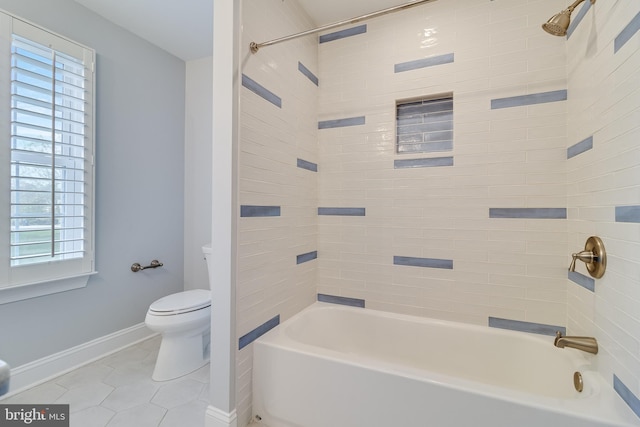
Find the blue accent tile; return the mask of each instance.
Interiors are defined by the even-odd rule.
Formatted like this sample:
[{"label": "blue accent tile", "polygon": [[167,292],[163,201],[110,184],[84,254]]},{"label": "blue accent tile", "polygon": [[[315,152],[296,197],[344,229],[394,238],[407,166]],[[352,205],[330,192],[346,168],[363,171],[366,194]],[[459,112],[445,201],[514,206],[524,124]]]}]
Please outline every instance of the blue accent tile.
[{"label": "blue accent tile", "polygon": [[[427,133],[440,132],[449,132],[445,134],[449,137],[445,139],[452,139],[452,130],[453,126],[452,121],[441,121],[437,122],[429,122],[404,126],[397,126],[397,135],[406,135]],[[445,138],[437,138],[439,139],[443,139]]]},{"label": "blue accent tile", "polygon": [[394,256],[393,261],[394,265],[410,266],[430,268],[447,269],[453,269],[453,260],[429,258],[406,257],[402,256]]},{"label": "blue accent tile", "polygon": [[503,98],[495,99],[491,100],[491,109],[498,109],[546,103],[563,101],[567,99],[567,90],[557,90],[548,92]]},{"label": "blue accent tile", "polygon": [[454,53],[449,53],[447,54],[429,57],[397,64],[394,65],[394,72],[398,73],[418,69],[440,65],[454,62]]},{"label": "blue accent tile", "polygon": [[453,157],[441,157],[437,158],[412,159],[398,160],[394,160],[394,169],[413,168],[436,167],[453,166]]},{"label": "blue accent tile", "polygon": [[245,347],[275,327],[279,325],[280,321],[280,315],[278,315],[273,318],[269,320],[243,336],[239,338],[239,351]]},{"label": "blue accent tile", "polygon": [[323,302],[335,304],[344,305],[355,307],[365,308],[365,299],[360,299],[345,297],[337,296],[322,294],[317,294],[317,299],[319,302]]},{"label": "blue accent tile", "polygon": [[303,254],[297,256],[297,260],[296,264],[300,264],[308,262],[317,259],[317,251],[307,253]]},{"label": "blue accent tile", "polygon": [[437,152],[452,151],[453,149],[453,140],[448,141],[428,142],[422,143],[418,143],[410,144],[403,141],[404,143],[398,146],[398,153],[404,154],[417,153]]},{"label": "blue accent tile", "polygon": [[314,163],[298,158],[297,161],[297,167],[300,168],[308,170],[313,172],[317,172],[318,171],[318,167],[316,163]]},{"label": "blue accent tile", "polygon": [[569,271],[568,274],[568,279],[575,283],[592,292],[595,292],[595,280],[582,274],[577,272],[573,272]]},{"label": "blue accent tile", "polygon": [[366,24],[327,34],[319,36],[319,43],[324,43],[329,42],[356,35],[362,34],[367,32],[367,25]]},{"label": "blue accent tile", "polygon": [[582,8],[578,12],[575,16],[572,17],[570,25],[567,30],[567,34],[566,36],[568,40],[577,27],[583,19],[591,6],[591,1],[585,1]]},{"label": "blue accent tile", "polygon": [[591,136],[576,144],[575,144],[567,149],[567,159],[570,159],[589,150],[593,149],[593,137]]},{"label": "blue accent tile", "polygon": [[366,120],[365,116],[360,116],[358,117],[354,117],[341,119],[331,120],[322,121],[318,122],[318,129],[325,129],[343,127],[356,126],[365,124]]},{"label": "blue accent tile", "polygon": [[617,53],[640,29],[640,11],[614,40],[614,53]]},{"label": "blue accent tile", "polygon": [[561,326],[549,325],[536,323],[491,317],[488,317],[488,326],[490,327],[531,333],[554,336],[556,335],[556,331],[560,331],[564,336],[566,333],[566,328]]},{"label": "blue accent tile", "polygon": [[347,208],[325,207],[318,207],[318,215],[333,216],[366,216],[366,208]]},{"label": "blue accent tile", "polygon": [[615,208],[615,218],[616,222],[636,223],[640,223],[640,206],[619,206]]},{"label": "blue accent tile", "polygon": [[567,215],[566,208],[490,208],[489,215],[490,218],[509,218],[532,219],[566,219]]},{"label": "blue accent tile", "polygon": [[282,99],[258,83],[247,76],[243,74],[242,77],[242,86],[243,86],[256,94],[274,105],[282,109]]},{"label": "blue accent tile", "polygon": [[636,415],[636,416],[640,417],[640,399],[636,396],[631,391],[614,373],[613,377],[613,381],[614,389]]},{"label": "blue accent tile", "polygon": [[317,86],[319,85],[319,81],[318,77],[314,74],[305,66],[300,62],[298,62],[298,70],[303,74],[312,82]]},{"label": "blue accent tile", "polygon": [[241,217],[276,217],[281,215],[281,206],[263,206],[241,205]]}]

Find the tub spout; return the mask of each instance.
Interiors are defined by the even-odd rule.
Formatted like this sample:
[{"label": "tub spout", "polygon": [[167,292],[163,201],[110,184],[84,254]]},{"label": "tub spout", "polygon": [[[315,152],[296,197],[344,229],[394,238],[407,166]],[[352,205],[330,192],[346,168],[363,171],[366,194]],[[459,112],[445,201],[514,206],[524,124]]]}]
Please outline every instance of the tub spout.
[{"label": "tub spout", "polygon": [[596,339],[592,337],[568,336],[563,336],[561,332],[557,330],[554,342],[554,346],[561,348],[569,347],[584,351],[589,353],[596,354],[598,353],[598,345]]}]

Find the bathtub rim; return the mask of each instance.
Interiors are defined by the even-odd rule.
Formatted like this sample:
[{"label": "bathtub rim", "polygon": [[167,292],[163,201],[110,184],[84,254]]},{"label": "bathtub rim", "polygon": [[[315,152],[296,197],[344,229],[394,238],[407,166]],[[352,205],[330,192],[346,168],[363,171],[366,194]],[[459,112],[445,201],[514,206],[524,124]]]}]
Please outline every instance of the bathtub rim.
[{"label": "bathtub rim", "polygon": [[508,388],[412,367],[402,366],[372,358],[360,358],[333,350],[300,342],[287,335],[286,328],[311,310],[358,312],[363,309],[367,314],[388,318],[468,329],[504,336],[512,336],[545,344],[548,337],[548,345],[553,345],[553,338],[549,336],[452,321],[377,310],[316,301],[291,317],[255,341],[255,345],[272,347],[306,356],[366,369],[426,382],[460,392],[477,394],[486,397],[500,400],[517,405],[523,405],[550,412],[568,414],[587,421],[616,422],[615,426],[640,427],[640,420],[594,368],[593,356],[584,354],[574,349],[558,349],[559,351],[568,352],[577,363],[588,387],[584,392],[572,398],[562,398],[545,396]]}]

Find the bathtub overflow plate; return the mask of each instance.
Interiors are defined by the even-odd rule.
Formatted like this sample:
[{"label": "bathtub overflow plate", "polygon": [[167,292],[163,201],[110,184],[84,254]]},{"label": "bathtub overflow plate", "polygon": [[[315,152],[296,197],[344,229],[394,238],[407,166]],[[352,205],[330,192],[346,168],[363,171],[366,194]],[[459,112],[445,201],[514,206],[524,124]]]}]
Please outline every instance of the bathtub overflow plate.
[{"label": "bathtub overflow plate", "polygon": [[578,371],[576,371],[573,376],[574,384],[575,389],[579,392],[583,392],[584,386],[583,379],[581,373]]}]

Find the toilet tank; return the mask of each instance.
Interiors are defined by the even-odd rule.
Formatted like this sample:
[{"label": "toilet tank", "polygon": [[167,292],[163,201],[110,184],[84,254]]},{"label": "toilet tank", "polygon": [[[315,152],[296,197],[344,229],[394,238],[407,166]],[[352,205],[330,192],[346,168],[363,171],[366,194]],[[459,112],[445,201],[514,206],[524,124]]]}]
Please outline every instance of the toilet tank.
[{"label": "toilet tank", "polygon": [[212,276],[213,269],[212,258],[211,253],[212,255],[212,248],[211,244],[207,244],[207,245],[202,246],[202,251],[204,255],[206,262],[207,262],[208,278],[209,289],[211,289],[211,285],[213,277]]},{"label": "toilet tank", "polygon": [[205,259],[208,259],[209,256],[212,252],[212,248],[211,244],[207,244],[207,245],[202,246],[202,251],[205,256]]}]

